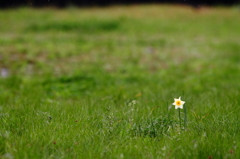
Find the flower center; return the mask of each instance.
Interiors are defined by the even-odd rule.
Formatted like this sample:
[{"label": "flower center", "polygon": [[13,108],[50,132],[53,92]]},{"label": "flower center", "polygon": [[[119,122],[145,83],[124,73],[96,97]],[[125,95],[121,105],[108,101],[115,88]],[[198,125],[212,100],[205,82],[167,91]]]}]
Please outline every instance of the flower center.
[{"label": "flower center", "polygon": [[176,101],[176,105],[179,106],[181,105],[181,101]]}]

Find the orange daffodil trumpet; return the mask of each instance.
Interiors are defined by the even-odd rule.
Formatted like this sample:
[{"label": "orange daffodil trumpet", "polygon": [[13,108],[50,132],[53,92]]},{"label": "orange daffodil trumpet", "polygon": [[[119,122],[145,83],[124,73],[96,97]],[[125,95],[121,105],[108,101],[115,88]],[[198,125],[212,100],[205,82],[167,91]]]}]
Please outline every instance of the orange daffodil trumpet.
[{"label": "orange daffodil trumpet", "polygon": [[174,98],[174,102],[173,105],[175,105],[175,109],[179,109],[177,108],[183,109],[183,104],[184,106],[185,101],[181,101],[181,97],[177,98],[179,99]]}]

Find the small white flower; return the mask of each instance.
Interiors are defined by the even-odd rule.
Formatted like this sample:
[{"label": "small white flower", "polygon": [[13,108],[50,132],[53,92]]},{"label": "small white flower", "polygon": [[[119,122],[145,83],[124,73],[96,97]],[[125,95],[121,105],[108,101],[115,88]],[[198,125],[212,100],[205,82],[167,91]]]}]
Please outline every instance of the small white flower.
[{"label": "small white flower", "polygon": [[175,109],[179,109],[177,108],[183,109],[183,104],[184,106],[185,101],[181,101],[181,97],[177,98],[179,99],[174,98],[174,102],[173,105],[175,105]]}]

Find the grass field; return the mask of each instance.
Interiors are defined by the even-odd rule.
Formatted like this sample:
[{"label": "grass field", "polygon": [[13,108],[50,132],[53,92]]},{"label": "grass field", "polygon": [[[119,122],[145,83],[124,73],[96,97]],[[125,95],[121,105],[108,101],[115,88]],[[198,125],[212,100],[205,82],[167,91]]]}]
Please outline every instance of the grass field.
[{"label": "grass field", "polygon": [[[76,159],[104,158],[115,159],[121,158],[134,159],[146,158],[181,159],[235,159],[240,158],[240,121],[239,116],[240,102],[240,10],[236,7],[226,8],[222,7],[195,9],[185,6],[151,5],[143,6],[115,6],[107,8],[101,8],[79,9],[74,7],[62,10],[52,8],[38,9],[23,8],[6,10],[0,10],[0,149],[0,158],[19,159],[51,158],[59,159],[63,158]],[[184,107],[187,111],[187,126],[183,126],[184,116],[184,110],[181,110],[181,128],[178,113],[172,104],[180,95],[185,103]]]}]

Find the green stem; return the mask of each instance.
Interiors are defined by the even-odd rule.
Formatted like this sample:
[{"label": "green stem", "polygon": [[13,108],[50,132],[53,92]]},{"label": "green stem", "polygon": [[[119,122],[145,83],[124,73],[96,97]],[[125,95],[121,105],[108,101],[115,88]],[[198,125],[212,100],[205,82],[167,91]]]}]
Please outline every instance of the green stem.
[{"label": "green stem", "polygon": [[184,120],[184,128],[188,127],[187,126],[187,108],[185,103],[184,110],[184,115],[185,113]]},{"label": "green stem", "polygon": [[179,116],[180,128],[181,130],[181,122],[180,111],[180,107],[179,110]]},{"label": "green stem", "polygon": [[[187,126],[187,108],[185,103],[184,108],[184,128],[188,127]],[[182,96],[184,100],[184,90],[182,90]]]}]

